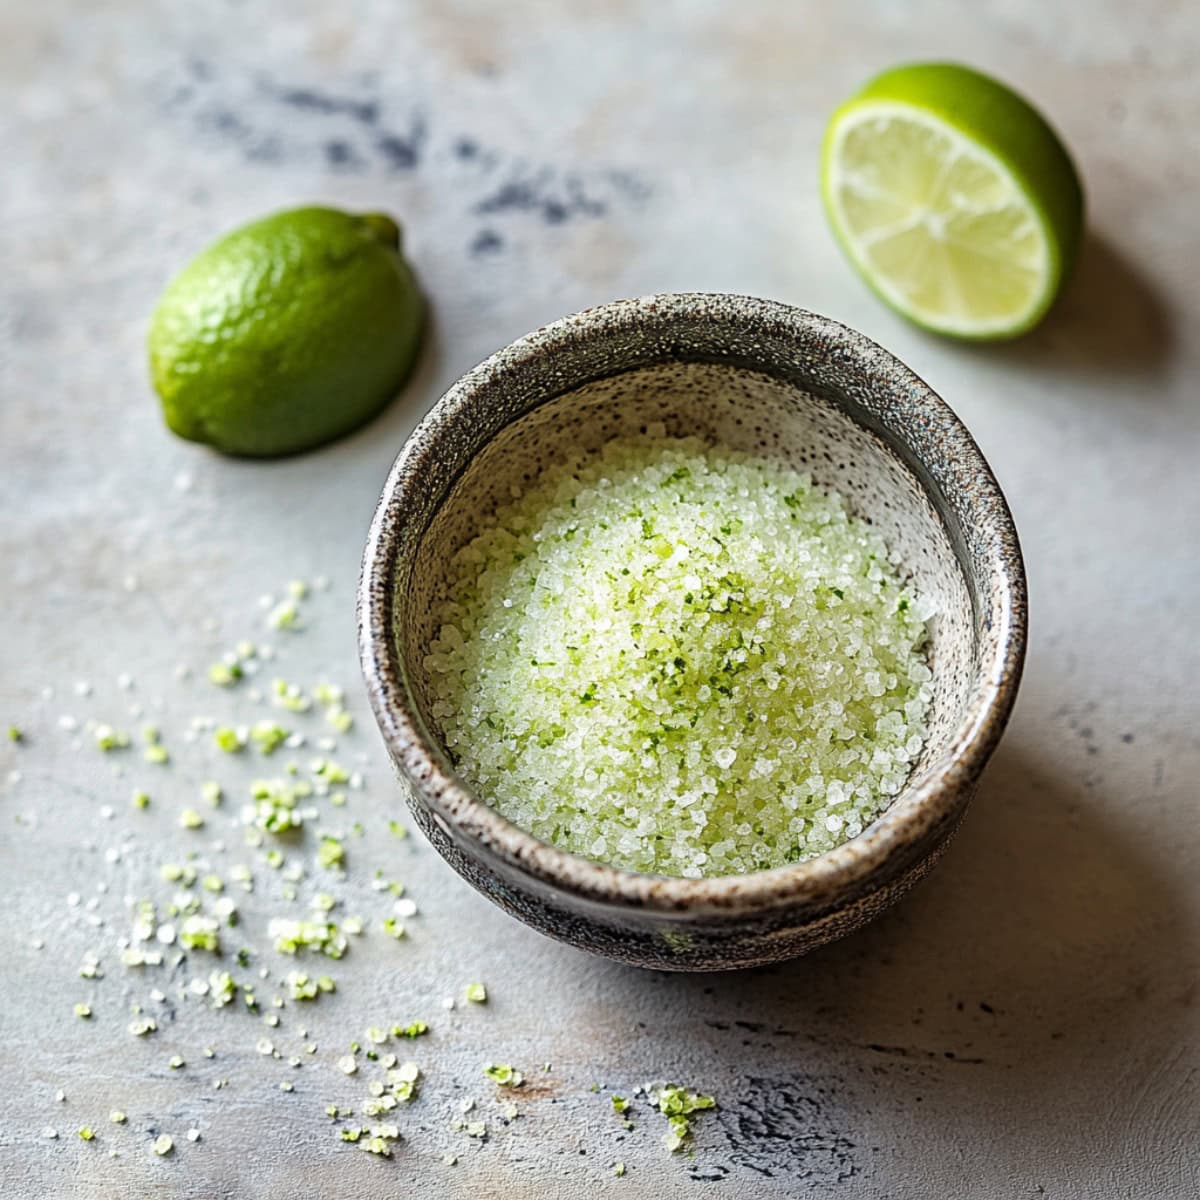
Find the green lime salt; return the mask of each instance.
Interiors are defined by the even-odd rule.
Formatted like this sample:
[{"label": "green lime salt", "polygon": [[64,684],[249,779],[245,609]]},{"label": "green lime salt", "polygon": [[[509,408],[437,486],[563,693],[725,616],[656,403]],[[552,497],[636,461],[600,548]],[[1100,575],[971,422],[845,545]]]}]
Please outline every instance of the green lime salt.
[{"label": "green lime salt", "polygon": [[635,870],[690,877],[750,872],[813,857],[859,834],[903,787],[927,734],[931,674],[922,653],[928,611],[903,582],[881,538],[833,495],[783,464],[712,448],[695,439],[668,439],[654,429],[646,440],[621,440],[542,476],[534,487],[498,513],[450,563],[450,593],[425,662],[433,692],[432,712],[461,776],[490,804],[531,834],[577,854]]}]

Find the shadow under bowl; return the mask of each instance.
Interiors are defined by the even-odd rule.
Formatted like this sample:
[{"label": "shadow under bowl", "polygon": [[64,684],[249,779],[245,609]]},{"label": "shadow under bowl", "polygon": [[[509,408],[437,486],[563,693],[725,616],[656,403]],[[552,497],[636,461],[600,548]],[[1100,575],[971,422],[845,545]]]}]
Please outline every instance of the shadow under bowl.
[{"label": "shadow under bowl", "polygon": [[[360,656],[371,703],[417,822],[443,857],[480,892],[539,931],[612,959],[666,970],[721,970],[792,958],[853,930],[894,902],[939,859],[961,818],[1012,709],[1027,640],[1025,579],[1016,532],[997,482],[963,424],[923,381],[871,340],[829,319],[778,303],[724,294],[671,294],[616,302],[559,320],[498,352],[454,384],[411,435],[392,468],[370,529],[359,595]],[[635,436],[661,421],[671,436],[695,435],[712,444],[781,459],[841,493],[853,513],[874,524],[919,591],[936,605],[927,646],[934,687],[928,740],[901,795],[859,836],[812,860],[746,875],[685,879],[630,872],[587,860],[540,841],[502,817],[457,778],[430,714],[430,686],[424,662],[447,586],[449,560],[496,508],[553,464],[619,436]]]}]

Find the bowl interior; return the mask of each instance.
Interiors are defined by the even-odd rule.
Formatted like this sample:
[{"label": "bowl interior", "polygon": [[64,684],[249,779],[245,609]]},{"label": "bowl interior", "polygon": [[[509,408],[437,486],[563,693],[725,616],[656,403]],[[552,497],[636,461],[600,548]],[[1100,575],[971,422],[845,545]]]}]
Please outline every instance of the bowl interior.
[{"label": "bowl interior", "polygon": [[667,361],[638,367],[594,380],[520,412],[473,449],[457,479],[446,478],[446,495],[431,504],[432,518],[417,539],[409,570],[398,569],[394,584],[395,641],[415,704],[430,734],[441,745],[441,732],[430,714],[428,673],[423,665],[436,614],[447,597],[447,567],[454,553],[474,536],[498,506],[529,486],[539,472],[583,449],[594,449],[616,436],[635,436],[660,421],[670,436],[698,436],[710,444],[775,457],[811,474],[816,484],[839,491],[852,511],[879,529],[902,572],[935,607],[927,650],[935,684],[928,742],[910,777],[910,788],[950,750],[978,684],[980,589],[987,584],[978,577],[951,505],[918,477],[922,467],[850,415],[845,400],[742,365],[727,362]]}]

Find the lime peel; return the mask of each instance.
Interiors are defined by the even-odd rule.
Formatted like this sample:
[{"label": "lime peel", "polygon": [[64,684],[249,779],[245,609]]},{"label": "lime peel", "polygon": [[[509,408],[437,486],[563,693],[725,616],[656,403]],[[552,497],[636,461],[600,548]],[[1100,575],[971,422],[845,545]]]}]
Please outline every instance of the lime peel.
[{"label": "lime peel", "polygon": [[985,340],[1016,336],[1033,327],[1047,312],[1074,262],[1082,230],[1083,194],[1076,170],[1056,134],[1032,106],[1002,84],[968,68],[945,62],[897,67],[878,76],[834,112],[826,131],[822,156],[822,193],[834,234],[852,263],[885,302],[922,327],[957,338]]},{"label": "lime peel", "polygon": [[400,249],[397,224],[382,214],[354,215],[327,208],[308,207],[276,213],[234,230],[198,254],[168,284],[153,315],[148,340],[151,377],[169,427],[178,435],[235,455],[272,456],[306,451],[349,432],[374,416],[390,401],[413,368],[421,338],[425,308],[414,276]]}]

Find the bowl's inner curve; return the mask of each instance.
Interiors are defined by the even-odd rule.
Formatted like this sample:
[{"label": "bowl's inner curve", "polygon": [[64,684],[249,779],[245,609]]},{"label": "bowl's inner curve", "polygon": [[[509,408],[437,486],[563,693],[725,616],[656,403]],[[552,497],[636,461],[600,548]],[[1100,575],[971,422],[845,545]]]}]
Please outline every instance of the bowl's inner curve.
[{"label": "bowl's inner curve", "polygon": [[423,659],[433,633],[434,615],[446,597],[446,568],[457,549],[472,538],[501,502],[520,492],[541,470],[585,449],[594,449],[615,436],[637,436],[652,422],[663,422],[669,436],[698,436],[712,444],[778,457],[811,474],[816,484],[839,491],[853,512],[873,523],[901,564],[900,569],[938,609],[931,621],[928,654],[936,685],[928,740],[910,782],[947,751],[975,686],[976,631],[971,592],[942,520],[913,474],[880,438],[861,427],[835,404],[783,380],[724,363],[668,362],[597,380],[529,410],[499,431],[478,453],[438,505],[418,545],[411,572],[395,581],[396,640],[412,692],[430,733],[440,742],[440,732],[429,716],[429,685]]}]

